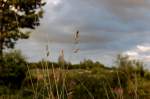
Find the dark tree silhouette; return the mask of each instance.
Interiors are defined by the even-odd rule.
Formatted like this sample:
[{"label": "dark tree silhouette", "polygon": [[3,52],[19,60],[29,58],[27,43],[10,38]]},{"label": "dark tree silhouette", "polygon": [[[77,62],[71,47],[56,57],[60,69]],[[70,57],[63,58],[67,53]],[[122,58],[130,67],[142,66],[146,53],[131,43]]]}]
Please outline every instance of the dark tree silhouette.
[{"label": "dark tree silhouette", "polygon": [[42,18],[43,13],[42,6],[46,5],[44,4],[46,3],[41,1],[43,0],[0,0],[0,60],[2,60],[3,56],[3,50],[7,48],[14,48],[16,41],[20,39],[27,39],[29,36],[29,32],[28,32],[22,29],[35,29],[35,27],[40,25],[39,19]]}]

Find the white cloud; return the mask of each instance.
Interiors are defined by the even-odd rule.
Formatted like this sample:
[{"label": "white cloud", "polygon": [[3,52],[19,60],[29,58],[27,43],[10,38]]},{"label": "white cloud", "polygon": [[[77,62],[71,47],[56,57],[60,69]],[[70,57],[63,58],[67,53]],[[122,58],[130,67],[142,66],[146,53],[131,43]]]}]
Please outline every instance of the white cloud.
[{"label": "white cloud", "polygon": [[150,62],[150,54],[149,56],[145,56],[143,60],[147,62]]},{"label": "white cloud", "polygon": [[147,46],[137,45],[138,50],[142,52],[146,52],[150,51],[150,46]]},{"label": "white cloud", "polygon": [[48,0],[47,3],[51,5],[56,6],[60,4],[61,2],[61,0]]},{"label": "white cloud", "polygon": [[133,57],[134,55],[134,57],[140,55],[136,52],[132,51],[129,51],[125,52],[126,55],[131,56]]},{"label": "white cloud", "polygon": [[149,50],[150,52],[150,46],[147,45],[147,46],[143,44],[144,45],[138,45],[134,48],[123,53],[123,55],[127,55],[132,59],[136,59],[141,60],[146,63],[150,63],[150,55]]}]

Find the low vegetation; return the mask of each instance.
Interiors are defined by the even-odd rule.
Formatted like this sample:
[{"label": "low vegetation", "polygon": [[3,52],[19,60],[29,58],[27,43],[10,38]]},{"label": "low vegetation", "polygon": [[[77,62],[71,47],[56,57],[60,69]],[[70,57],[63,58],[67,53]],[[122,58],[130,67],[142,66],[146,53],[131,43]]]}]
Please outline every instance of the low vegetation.
[{"label": "low vegetation", "polygon": [[99,62],[94,62],[90,60],[85,60],[79,64],[73,64],[65,62],[64,64],[57,63],[53,62],[45,61],[44,60],[36,63],[28,63],[19,51],[13,51],[15,52],[5,53],[4,55],[4,59],[0,66],[0,99],[150,99],[150,72],[144,68],[144,63],[137,60],[131,60],[126,56],[117,56],[116,66],[111,67],[111,68],[104,65]]}]

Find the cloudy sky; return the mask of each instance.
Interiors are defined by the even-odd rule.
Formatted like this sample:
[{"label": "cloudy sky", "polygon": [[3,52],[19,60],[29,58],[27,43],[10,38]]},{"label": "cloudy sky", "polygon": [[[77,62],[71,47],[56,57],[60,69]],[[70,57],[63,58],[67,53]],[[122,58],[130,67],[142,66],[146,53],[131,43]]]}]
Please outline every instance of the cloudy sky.
[{"label": "cloudy sky", "polygon": [[[44,17],[41,21],[41,26],[36,29],[32,34],[29,40],[23,40],[19,41],[16,47],[22,50],[25,55],[27,56],[30,61],[37,61],[45,56],[45,47],[48,43],[49,47],[50,55],[49,59],[55,61],[58,59],[59,53],[62,48],[64,51],[66,60],[74,62],[78,62],[84,59],[90,59],[101,62],[107,64],[112,64],[115,60],[116,55],[122,53],[129,55],[134,58],[137,58],[143,60],[147,63],[150,63],[150,0],[47,0],[46,6],[44,7],[45,11]],[[80,32],[80,43],[76,45],[74,43],[74,35],[77,30],[81,31]],[[73,49],[80,49],[78,53],[73,53]]]}]

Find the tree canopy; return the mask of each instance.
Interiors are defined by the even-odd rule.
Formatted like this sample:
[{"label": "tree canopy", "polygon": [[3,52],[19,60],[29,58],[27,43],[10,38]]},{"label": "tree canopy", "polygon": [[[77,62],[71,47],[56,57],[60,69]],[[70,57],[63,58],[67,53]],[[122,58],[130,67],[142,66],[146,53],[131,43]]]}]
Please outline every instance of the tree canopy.
[{"label": "tree canopy", "polygon": [[22,39],[27,39],[29,36],[29,32],[22,30],[23,29],[35,29],[37,25],[38,27],[40,24],[40,18],[42,18],[43,12],[42,8],[45,4],[46,3],[41,0],[0,0],[0,54],[1,60],[3,55],[3,50],[7,48],[14,48],[15,45],[17,40]]}]

